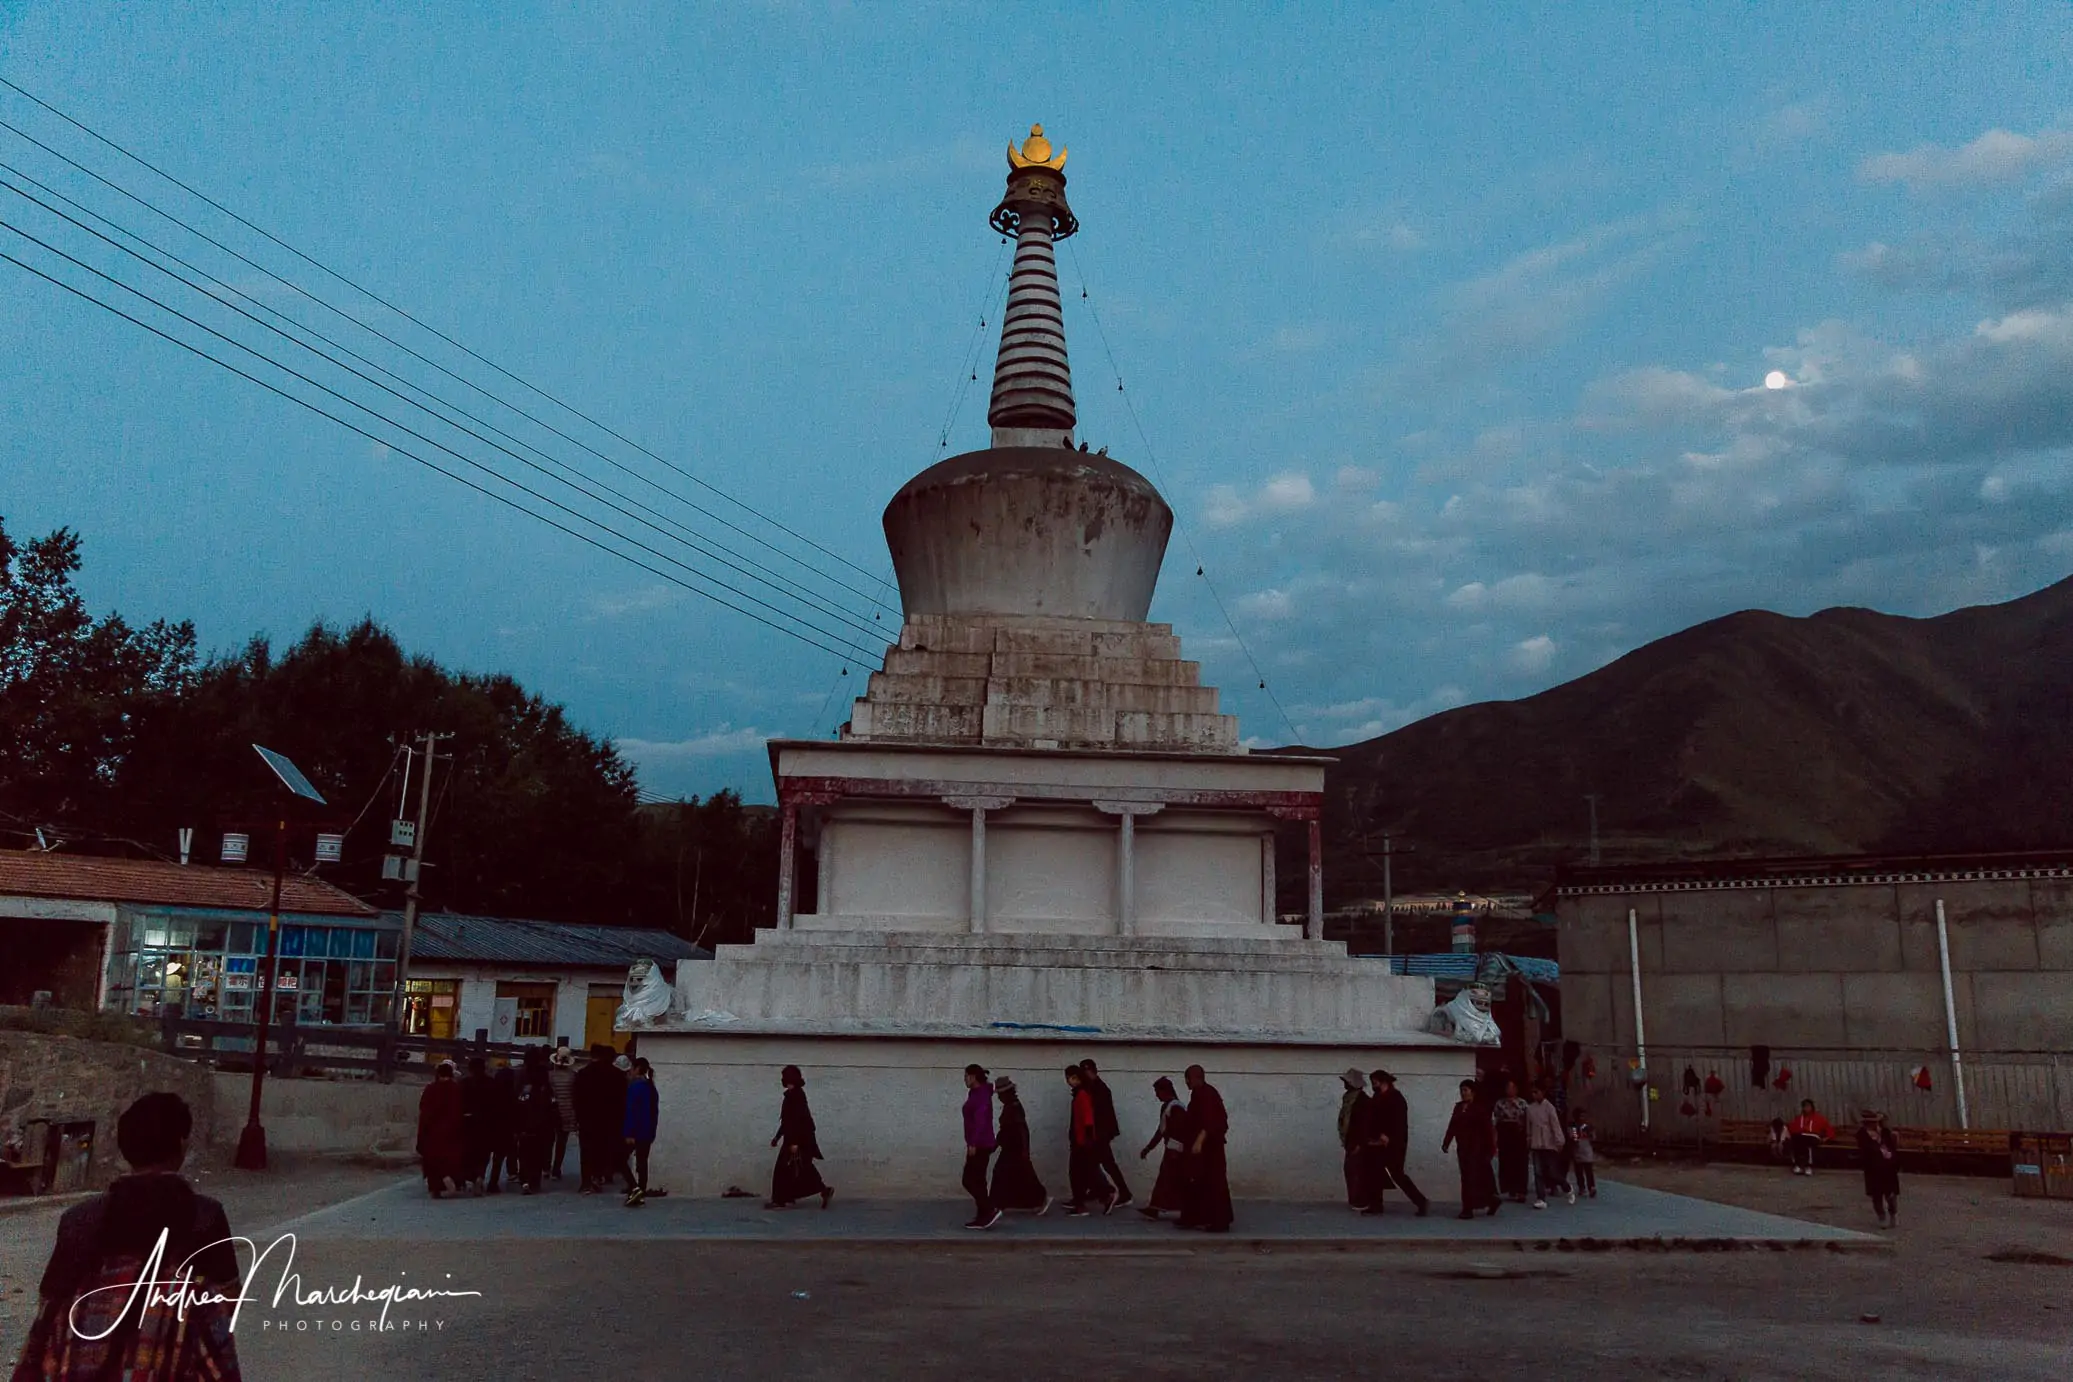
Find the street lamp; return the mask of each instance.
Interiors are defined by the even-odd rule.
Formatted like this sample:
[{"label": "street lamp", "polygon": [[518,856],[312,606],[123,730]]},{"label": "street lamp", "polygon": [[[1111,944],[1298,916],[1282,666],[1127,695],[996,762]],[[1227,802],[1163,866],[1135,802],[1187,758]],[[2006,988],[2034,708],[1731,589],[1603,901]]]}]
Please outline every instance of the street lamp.
[{"label": "street lamp", "polygon": [[[286,812],[277,817],[271,902],[247,1122],[241,1132],[233,1164],[241,1170],[264,1170],[267,1166],[266,1136],[261,1121],[261,1103],[268,1037],[270,1031],[278,957],[281,901],[286,859]],[[291,795],[325,805],[325,799],[291,760],[278,752],[253,744],[255,750]]]}]

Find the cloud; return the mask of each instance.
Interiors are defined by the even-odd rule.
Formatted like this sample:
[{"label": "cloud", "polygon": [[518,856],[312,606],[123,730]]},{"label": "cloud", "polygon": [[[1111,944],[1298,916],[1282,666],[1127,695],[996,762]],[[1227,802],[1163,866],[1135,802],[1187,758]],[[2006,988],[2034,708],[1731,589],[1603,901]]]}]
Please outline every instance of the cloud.
[{"label": "cloud", "polygon": [[733,755],[759,750],[770,736],[754,727],[735,729],[724,723],[714,730],[677,741],[654,741],[635,738],[620,738],[614,741],[617,748],[636,763],[644,765],[673,763],[685,760]]},{"label": "cloud", "polygon": [[1966,144],[1953,148],[1925,143],[1910,151],[1881,153],[1865,159],[1859,170],[1861,178],[1874,183],[1901,183],[1914,192],[1981,187],[2017,181],[2038,170],[2073,160],[2073,130],[2052,129],[2030,136],[1995,127]]},{"label": "cloud", "polygon": [[670,586],[656,583],[625,591],[594,594],[586,602],[589,613],[597,618],[610,620],[652,612],[672,606],[678,602],[681,592]]},{"label": "cloud", "polygon": [[1232,485],[1212,486],[1203,510],[1204,521],[1211,527],[1228,527],[1259,516],[1283,516],[1307,510],[1316,503],[1316,489],[1309,477],[1301,472],[1288,472],[1268,478],[1248,497]]},{"label": "cloud", "polygon": [[1572,238],[1515,255],[1496,268],[1443,291],[1437,304],[1443,323],[1431,339],[1418,345],[1403,371],[1410,383],[1420,385],[1486,369],[1493,363],[1537,352],[1563,339],[1604,307],[1618,290],[1655,266],[1687,238],[1680,216],[1633,219],[1597,225]]},{"label": "cloud", "polygon": [[1520,641],[1514,644],[1507,655],[1508,664],[1516,671],[1531,675],[1544,672],[1552,665],[1558,650],[1558,645],[1548,634],[1542,633]]}]

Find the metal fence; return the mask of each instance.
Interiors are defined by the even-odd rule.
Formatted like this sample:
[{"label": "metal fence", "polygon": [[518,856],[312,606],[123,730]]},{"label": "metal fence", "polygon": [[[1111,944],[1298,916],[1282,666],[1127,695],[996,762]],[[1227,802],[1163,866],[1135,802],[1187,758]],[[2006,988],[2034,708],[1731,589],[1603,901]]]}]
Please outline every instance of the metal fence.
[{"label": "metal fence", "polygon": [[[1959,1129],[1957,1082],[1948,1051],[1807,1049],[1774,1051],[1765,1084],[1754,1086],[1749,1048],[1651,1046],[1648,1051],[1648,1076],[1656,1096],[1649,1104],[1649,1140],[1691,1144],[1715,1139],[1722,1120],[1768,1120],[1796,1116],[1801,1099],[1811,1098],[1838,1128],[1846,1128],[1864,1107],[1881,1110],[1895,1127]],[[1968,1127],[1975,1130],[2052,1131],[2073,1128],[2073,1052],[1981,1051],[1962,1054]],[[1619,1141],[1642,1141],[1641,1096],[1629,1084],[1628,1063],[1634,1052],[1596,1048],[1597,1078],[1572,1084],[1571,1104],[1586,1103],[1602,1137]],[[1707,1077],[1716,1075],[1725,1087],[1715,1096],[1704,1092]],[[1912,1074],[1926,1066],[1931,1088],[1919,1089]],[[1697,1094],[1684,1092],[1687,1069],[1701,1082]],[[1773,1083],[1788,1068],[1792,1076],[1786,1089]],[[1697,1113],[1683,1113],[1687,1098]]]},{"label": "metal fence", "polygon": [[[529,1047],[547,1048],[547,1043],[490,1042],[484,1034],[474,1039],[439,1039],[401,1034],[387,1027],[308,1026],[289,1023],[271,1025],[267,1040],[267,1069],[270,1074],[291,1075],[323,1071],[359,1072],[387,1082],[399,1071],[425,1072],[442,1060],[464,1061],[468,1056],[519,1061]],[[160,1020],[161,1046],[167,1053],[223,1068],[251,1069],[258,1029],[251,1023],[168,1015]]]}]

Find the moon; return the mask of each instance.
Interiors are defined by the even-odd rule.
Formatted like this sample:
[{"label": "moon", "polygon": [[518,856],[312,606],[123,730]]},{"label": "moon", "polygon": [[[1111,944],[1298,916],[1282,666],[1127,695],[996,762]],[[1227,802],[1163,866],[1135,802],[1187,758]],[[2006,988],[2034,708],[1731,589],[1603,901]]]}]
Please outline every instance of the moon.
[{"label": "moon", "polygon": [[1764,386],[1771,390],[1781,390],[1791,386],[1792,380],[1783,370],[1772,370],[1764,377]]}]

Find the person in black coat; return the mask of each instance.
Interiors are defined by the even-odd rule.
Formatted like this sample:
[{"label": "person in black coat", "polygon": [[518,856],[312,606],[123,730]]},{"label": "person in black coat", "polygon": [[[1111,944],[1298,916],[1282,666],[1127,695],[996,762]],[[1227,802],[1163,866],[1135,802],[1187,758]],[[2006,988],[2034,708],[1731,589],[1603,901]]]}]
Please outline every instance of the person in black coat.
[{"label": "person in black coat", "polygon": [[993,1203],[998,1209],[1030,1212],[1040,1217],[1048,1211],[1051,1200],[1033,1165],[1031,1150],[1031,1135],[1026,1109],[1011,1077],[1003,1076],[994,1079],[994,1089],[1000,1103],[997,1139],[998,1155],[994,1166],[990,1194]]},{"label": "person in black coat", "polygon": [[1404,1171],[1409,1139],[1408,1105],[1391,1072],[1377,1069],[1370,1074],[1372,1093],[1362,1109],[1363,1186],[1368,1197],[1363,1214],[1382,1215],[1386,1189],[1394,1184],[1412,1201],[1420,1218],[1429,1212],[1429,1201]]},{"label": "person in black coat", "polygon": [[518,1088],[513,1140],[518,1175],[524,1195],[539,1192],[546,1168],[549,1151],[559,1124],[559,1116],[549,1075],[549,1063],[544,1046],[527,1049]]},{"label": "person in black coat", "polygon": [[1879,1228],[1897,1228],[1897,1202],[1899,1191],[1898,1140],[1882,1112],[1862,1110],[1860,1126],[1856,1136],[1866,1193],[1872,1200]]},{"label": "person in black coat", "polygon": [[1098,1166],[1112,1182],[1117,1192],[1117,1197],[1112,1208],[1132,1203],[1132,1195],[1117,1163],[1112,1144],[1121,1131],[1113,1093],[1099,1075],[1095,1060],[1088,1058],[1080,1062],[1083,1079],[1093,1098],[1096,1123],[1095,1132]]},{"label": "person in black coat", "polygon": [[581,1175],[580,1193],[597,1193],[623,1162],[623,1125],[627,1072],[617,1067],[613,1048],[604,1042],[591,1046],[588,1063],[576,1074],[572,1092],[578,1126]]},{"label": "person in black coat", "polygon": [[823,1209],[827,1209],[835,1190],[825,1183],[814,1163],[824,1156],[817,1141],[817,1131],[804,1090],[803,1074],[797,1066],[788,1065],[780,1072],[783,1089],[779,1128],[770,1145],[780,1150],[773,1173],[772,1192],[765,1209],[787,1209],[801,1199],[819,1194]]},{"label": "person in black coat", "polygon": [[460,1080],[465,1154],[462,1179],[470,1183],[477,1193],[486,1193],[488,1170],[496,1145],[499,1092],[482,1056],[469,1057],[466,1063],[467,1074]]}]

